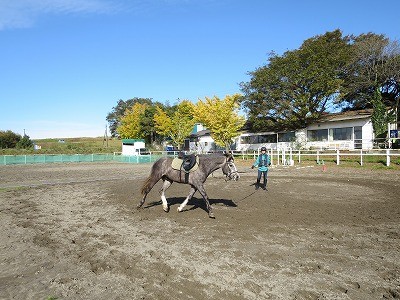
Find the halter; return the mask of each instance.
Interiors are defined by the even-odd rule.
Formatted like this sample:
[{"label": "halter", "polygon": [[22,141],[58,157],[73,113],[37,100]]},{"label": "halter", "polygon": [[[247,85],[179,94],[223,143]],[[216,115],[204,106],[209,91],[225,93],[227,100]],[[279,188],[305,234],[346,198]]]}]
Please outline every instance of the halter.
[{"label": "halter", "polygon": [[229,172],[228,173],[226,176],[228,178],[233,180],[232,176],[236,174],[235,178],[234,179],[236,180],[240,177],[238,173],[237,169],[234,163],[232,162],[234,161],[228,161],[228,158],[226,162],[226,163],[228,167]]}]

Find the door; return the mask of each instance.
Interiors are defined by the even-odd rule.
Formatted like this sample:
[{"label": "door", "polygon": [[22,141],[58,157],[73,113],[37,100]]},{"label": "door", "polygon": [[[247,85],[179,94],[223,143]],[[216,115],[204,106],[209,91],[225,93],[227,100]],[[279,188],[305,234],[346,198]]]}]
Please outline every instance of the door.
[{"label": "door", "polygon": [[362,149],[362,126],[355,126],[354,129],[354,148],[357,149]]}]

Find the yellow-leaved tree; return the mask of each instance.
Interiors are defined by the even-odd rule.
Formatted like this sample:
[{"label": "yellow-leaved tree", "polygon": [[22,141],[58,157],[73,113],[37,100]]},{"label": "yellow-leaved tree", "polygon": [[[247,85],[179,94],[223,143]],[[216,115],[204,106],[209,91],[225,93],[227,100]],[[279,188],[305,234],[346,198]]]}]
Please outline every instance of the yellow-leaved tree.
[{"label": "yellow-leaved tree", "polygon": [[223,100],[215,96],[211,98],[206,97],[205,100],[199,100],[196,106],[195,114],[195,118],[197,122],[201,123],[209,129],[212,137],[217,145],[224,147],[228,151],[233,139],[239,135],[239,131],[245,123],[245,118],[239,115],[240,103],[239,105],[240,94],[235,94],[233,95],[227,95]]},{"label": "yellow-leaved tree", "polygon": [[130,108],[125,111],[124,115],[121,119],[121,124],[117,127],[117,131],[121,138],[145,138],[145,135],[141,127],[140,122],[144,114],[148,104],[142,104],[137,102]]},{"label": "yellow-leaved tree", "polygon": [[173,144],[180,149],[180,148],[184,141],[190,134],[193,129],[195,122],[194,116],[195,106],[193,103],[187,100],[184,100],[178,104],[175,111],[169,116],[164,110],[157,106],[157,110],[154,116],[155,127],[158,134],[171,138]]}]

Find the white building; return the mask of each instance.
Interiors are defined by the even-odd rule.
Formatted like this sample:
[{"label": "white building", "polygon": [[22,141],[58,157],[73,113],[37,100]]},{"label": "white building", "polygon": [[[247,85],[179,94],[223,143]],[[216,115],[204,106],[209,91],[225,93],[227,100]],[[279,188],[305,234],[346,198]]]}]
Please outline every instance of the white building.
[{"label": "white building", "polygon": [[[361,149],[367,150],[373,148],[373,142],[374,136],[371,118],[372,112],[371,108],[366,110],[352,111],[339,113],[327,114],[318,122],[309,126],[306,128],[288,132],[270,132],[252,133],[246,132],[241,134],[234,142],[231,149],[240,151],[251,150],[256,150],[263,146],[269,149],[303,148],[308,149],[344,149],[348,150]],[[211,151],[220,150],[215,144],[210,135],[210,132],[197,123],[190,139],[188,150],[193,152],[204,153]]]},{"label": "white building", "polygon": [[272,149],[301,148],[312,149],[345,149],[349,150],[360,149],[372,149],[374,136],[371,118],[372,110],[367,110],[351,111],[339,113],[327,114],[320,121],[305,128],[289,132],[242,133],[235,142],[236,150],[255,150],[263,146]]}]

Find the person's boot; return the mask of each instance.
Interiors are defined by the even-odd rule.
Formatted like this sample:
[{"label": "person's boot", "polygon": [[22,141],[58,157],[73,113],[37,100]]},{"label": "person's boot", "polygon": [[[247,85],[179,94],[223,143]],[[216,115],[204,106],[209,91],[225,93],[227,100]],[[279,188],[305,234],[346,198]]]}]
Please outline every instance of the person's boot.
[{"label": "person's boot", "polygon": [[262,188],[263,190],[267,190],[267,187],[266,189],[267,185],[267,181],[268,180],[264,179],[263,187]]},{"label": "person's boot", "polygon": [[255,189],[258,190],[260,186],[260,182],[258,179],[255,185]]}]

